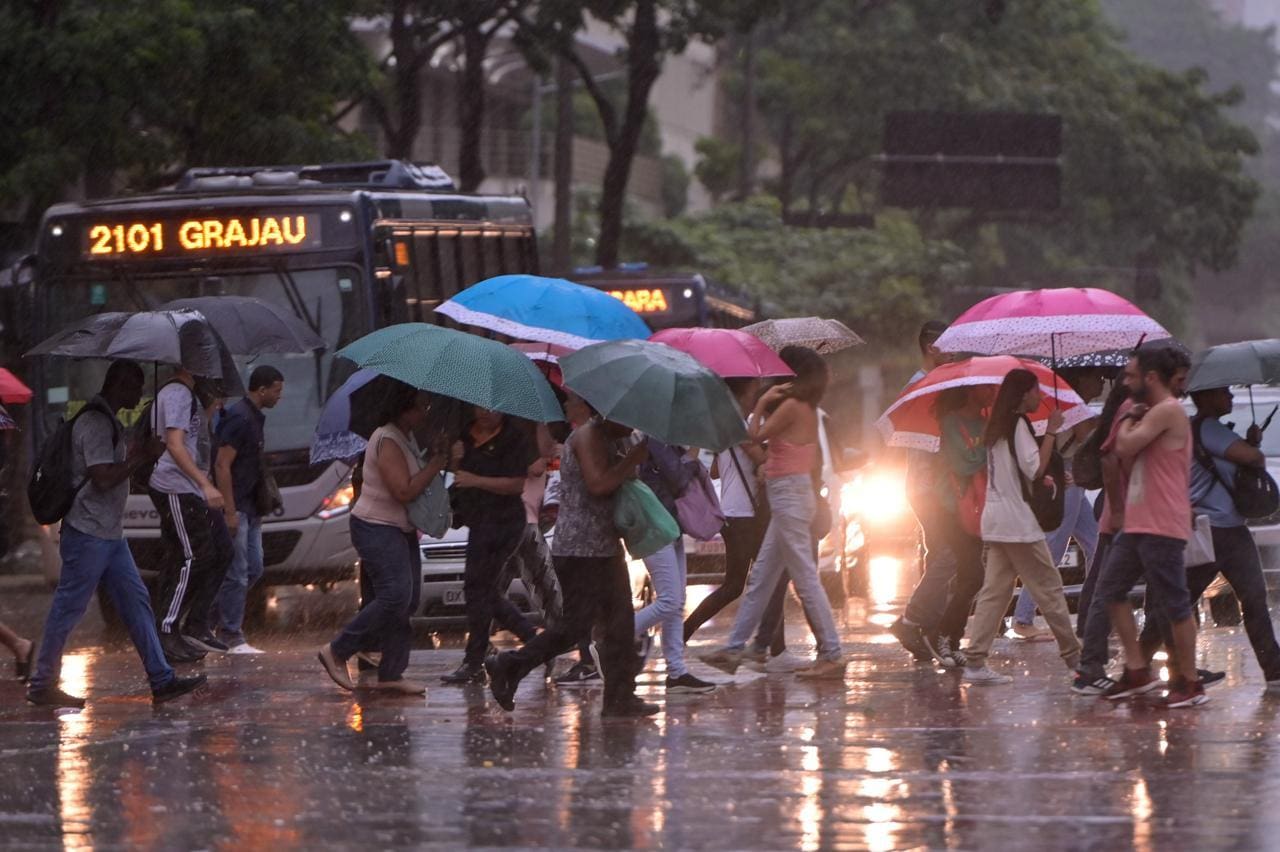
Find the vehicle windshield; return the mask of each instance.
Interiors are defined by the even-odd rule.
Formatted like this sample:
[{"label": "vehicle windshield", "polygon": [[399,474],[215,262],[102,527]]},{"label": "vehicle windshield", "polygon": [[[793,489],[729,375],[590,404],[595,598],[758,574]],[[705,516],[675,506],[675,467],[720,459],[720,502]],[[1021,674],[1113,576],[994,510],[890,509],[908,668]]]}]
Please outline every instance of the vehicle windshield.
[{"label": "vehicle windshield", "polygon": [[[44,295],[47,326],[41,330],[45,336],[94,312],[150,310],[174,299],[202,296],[233,295],[250,296],[283,305],[315,330],[327,343],[324,354],[265,355],[254,358],[236,357],[244,382],[255,365],[268,364],[279,368],[285,377],[285,392],[278,406],[270,412],[265,438],[267,452],[308,449],[323,401],[353,372],[350,363],[332,354],[362,334],[359,269],[351,264],[301,270],[256,270],[249,272],[130,277],[118,271],[66,277],[48,283]],[[101,359],[76,360],[56,357],[46,359],[43,375],[45,392],[44,421],[49,428],[68,412],[73,413],[99,390],[108,362]],[[153,395],[157,370],[145,364],[149,378],[143,404]],[[157,371],[162,384],[168,372],[162,364]]]}]

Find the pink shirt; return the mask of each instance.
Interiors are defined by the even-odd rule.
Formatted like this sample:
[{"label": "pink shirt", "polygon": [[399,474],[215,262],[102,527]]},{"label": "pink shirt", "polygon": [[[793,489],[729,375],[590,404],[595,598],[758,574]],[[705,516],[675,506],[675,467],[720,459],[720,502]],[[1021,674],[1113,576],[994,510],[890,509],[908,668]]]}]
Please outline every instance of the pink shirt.
[{"label": "pink shirt", "polygon": [[[1189,433],[1180,446],[1173,449],[1165,445],[1165,436],[1158,437],[1136,457],[1130,477],[1126,502],[1124,533],[1156,535],[1185,541],[1189,538],[1192,524],[1192,512],[1189,495],[1190,466],[1192,455],[1192,444]],[[1189,419],[1177,399],[1168,399],[1158,405],[1176,406],[1178,415],[1184,420]]]},{"label": "pink shirt", "polygon": [[802,474],[809,474],[814,470],[817,457],[818,447],[817,443],[794,444],[777,439],[769,441],[767,457],[763,467],[766,478],[773,479]]}]

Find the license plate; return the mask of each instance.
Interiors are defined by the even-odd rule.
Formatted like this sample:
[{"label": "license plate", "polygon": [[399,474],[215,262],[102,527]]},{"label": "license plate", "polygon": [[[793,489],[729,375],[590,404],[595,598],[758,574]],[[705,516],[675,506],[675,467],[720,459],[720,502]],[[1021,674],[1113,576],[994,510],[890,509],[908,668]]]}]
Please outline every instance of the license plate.
[{"label": "license plate", "polygon": [[443,601],[446,606],[460,606],[465,605],[465,596],[464,589],[457,589],[445,590],[443,594]]}]

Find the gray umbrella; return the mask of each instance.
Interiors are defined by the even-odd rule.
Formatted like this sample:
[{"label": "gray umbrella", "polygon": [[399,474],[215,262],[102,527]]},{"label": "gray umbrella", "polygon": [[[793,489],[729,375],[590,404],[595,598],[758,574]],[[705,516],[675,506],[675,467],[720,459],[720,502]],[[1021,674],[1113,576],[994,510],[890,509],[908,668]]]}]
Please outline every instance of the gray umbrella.
[{"label": "gray umbrella", "polygon": [[801,317],[764,320],[741,329],[760,339],[773,350],[778,351],[790,345],[807,347],[823,355],[828,355],[866,342],[861,337],[837,320],[815,317]]},{"label": "gray umbrella", "polygon": [[325,342],[305,321],[283,306],[257,298],[241,296],[207,296],[174,300],[163,305],[160,310],[197,310],[214,329],[233,354],[247,356],[267,354],[304,353],[325,350]]},{"label": "gray umbrella", "polygon": [[1280,339],[1264,339],[1217,345],[1194,355],[1188,381],[1188,391],[1193,391],[1238,385],[1271,384],[1280,383]]},{"label": "gray umbrella", "polygon": [[61,330],[26,353],[26,357],[42,355],[82,358],[104,358],[154,362],[180,366],[198,376],[222,380],[226,395],[236,395],[245,392],[232,355],[217,333],[199,312],[187,310],[175,311],[111,312],[95,314]]}]

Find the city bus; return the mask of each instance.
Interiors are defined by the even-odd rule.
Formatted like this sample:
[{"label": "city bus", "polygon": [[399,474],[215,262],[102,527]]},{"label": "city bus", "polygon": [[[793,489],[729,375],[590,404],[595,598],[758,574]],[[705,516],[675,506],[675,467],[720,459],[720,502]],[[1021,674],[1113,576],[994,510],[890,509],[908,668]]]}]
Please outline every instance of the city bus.
[{"label": "city bus", "polygon": [[636,311],[653,331],[669,328],[739,328],[757,321],[758,309],[742,295],[708,283],[702,275],[685,273],[660,274],[650,272],[646,264],[621,264],[617,269],[605,270],[597,266],[575,269],[572,281],[607,291]]},{"label": "city bus", "polygon": [[[523,197],[462,195],[439,168],[394,161],[297,167],[191,169],[170,189],[148,195],[55,205],[44,214],[33,254],[24,260],[17,276],[30,282],[25,295],[32,319],[23,349],[92,312],[149,310],[176,298],[217,295],[252,296],[285,305],[326,341],[323,353],[238,359],[243,371],[260,362],[278,367],[285,375],[285,397],[267,416],[266,459],[282,491],[283,509],[263,523],[265,585],[336,582],[354,576],[356,560],[345,515],[353,498],[348,464],[310,464],[309,449],[320,407],[353,370],[349,362],[334,358],[335,351],[378,327],[405,321],[438,322],[434,307],[469,285],[495,275],[539,271],[531,210]],[[39,444],[63,416],[73,413],[97,392],[107,365],[104,361],[51,358],[32,365],[34,440]],[[144,574],[160,557],[158,518],[146,495],[132,494],[125,518],[126,537]]]}]

